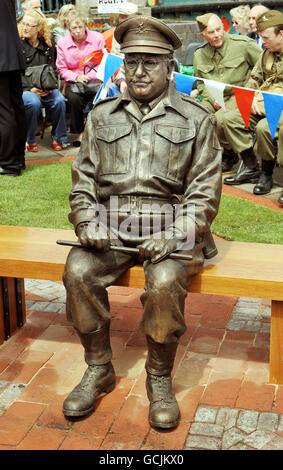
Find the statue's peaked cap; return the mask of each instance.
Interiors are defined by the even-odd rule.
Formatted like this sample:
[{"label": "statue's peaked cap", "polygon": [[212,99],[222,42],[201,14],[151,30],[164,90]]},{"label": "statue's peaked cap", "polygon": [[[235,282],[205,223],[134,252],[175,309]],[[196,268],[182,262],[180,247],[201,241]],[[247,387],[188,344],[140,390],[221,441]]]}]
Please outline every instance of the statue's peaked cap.
[{"label": "statue's peaked cap", "polygon": [[123,53],[134,53],[167,54],[179,48],[182,44],[180,39],[172,28],[162,21],[152,17],[137,15],[126,19],[117,26],[114,33],[115,39],[120,45],[120,51]]}]

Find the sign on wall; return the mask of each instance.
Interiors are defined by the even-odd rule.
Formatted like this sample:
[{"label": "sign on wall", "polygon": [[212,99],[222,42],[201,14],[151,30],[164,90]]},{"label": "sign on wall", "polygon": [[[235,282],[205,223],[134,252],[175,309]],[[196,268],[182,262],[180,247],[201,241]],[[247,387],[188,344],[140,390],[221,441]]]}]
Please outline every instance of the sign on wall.
[{"label": "sign on wall", "polygon": [[120,5],[123,3],[123,0],[97,0],[98,9],[98,13],[118,13]]}]

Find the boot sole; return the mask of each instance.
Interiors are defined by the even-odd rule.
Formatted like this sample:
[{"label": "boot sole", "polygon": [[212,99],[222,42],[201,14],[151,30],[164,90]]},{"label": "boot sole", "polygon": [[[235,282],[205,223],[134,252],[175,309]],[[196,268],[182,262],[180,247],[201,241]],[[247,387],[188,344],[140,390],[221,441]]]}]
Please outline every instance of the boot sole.
[{"label": "boot sole", "polygon": [[[94,409],[94,402],[93,404],[89,409],[85,410],[72,410],[64,409],[63,407],[63,413],[65,416],[74,417],[80,417],[85,416],[91,413]],[[95,397],[95,400],[111,392],[115,389],[116,386],[116,382],[115,382],[105,389],[106,390],[101,391],[101,393]]]},{"label": "boot sole", "polygon": [[180,418],[179,416],[178,419],[176,421],[169,423],[157,423],[150,420],[149,421],[150,425],[155,428],[162,428],[167,429],[176,427],[179,424]]},{"label": "boot sole", "polygon": [[249,179],[248,181],[232,182],[225,182],[224,180],[224,184],[233,186],[236,185],[246,184],[251,183],[253,184],[258,182],[258,178],[252,178],[254,179]]}]

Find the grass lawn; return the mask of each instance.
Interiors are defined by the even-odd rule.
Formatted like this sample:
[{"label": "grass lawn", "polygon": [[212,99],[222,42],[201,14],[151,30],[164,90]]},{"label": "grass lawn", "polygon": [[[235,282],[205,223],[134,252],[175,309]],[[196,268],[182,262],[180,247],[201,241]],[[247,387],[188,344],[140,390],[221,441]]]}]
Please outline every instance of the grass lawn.
[{"label": "grass lawn", "polygon": [[[69,203],[68,199],[71,187],[71,161],[50,164],[28,165],[21,177],[1,177],[0,184],[1,195],[0,202],[0,224],[5,225],[18,225],[51,228],[74,229],[68,221]],[[226,195],[222,195],[219,212],[213,224],[212,229],[215,234],[229,240],[246,241],[250,242],[283,244],[283,213],[256,205],[246,200]]]}]

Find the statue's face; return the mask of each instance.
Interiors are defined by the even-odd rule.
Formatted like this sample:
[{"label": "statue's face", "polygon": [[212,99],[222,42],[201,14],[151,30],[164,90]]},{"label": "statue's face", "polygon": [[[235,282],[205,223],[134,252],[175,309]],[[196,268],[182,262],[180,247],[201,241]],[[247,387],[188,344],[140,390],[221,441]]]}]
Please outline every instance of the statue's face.
[{"label": "statue's face", "polygon": [[171,74],[171,68],[170,61],[162,55],[141,53],[132,53],[128,54],[125,54],[125,58],[124,62],[125,66],[125,74],[128,90],[131,96],[135,99],[141,102],[149,102],[161,95],[166,88]]}]

